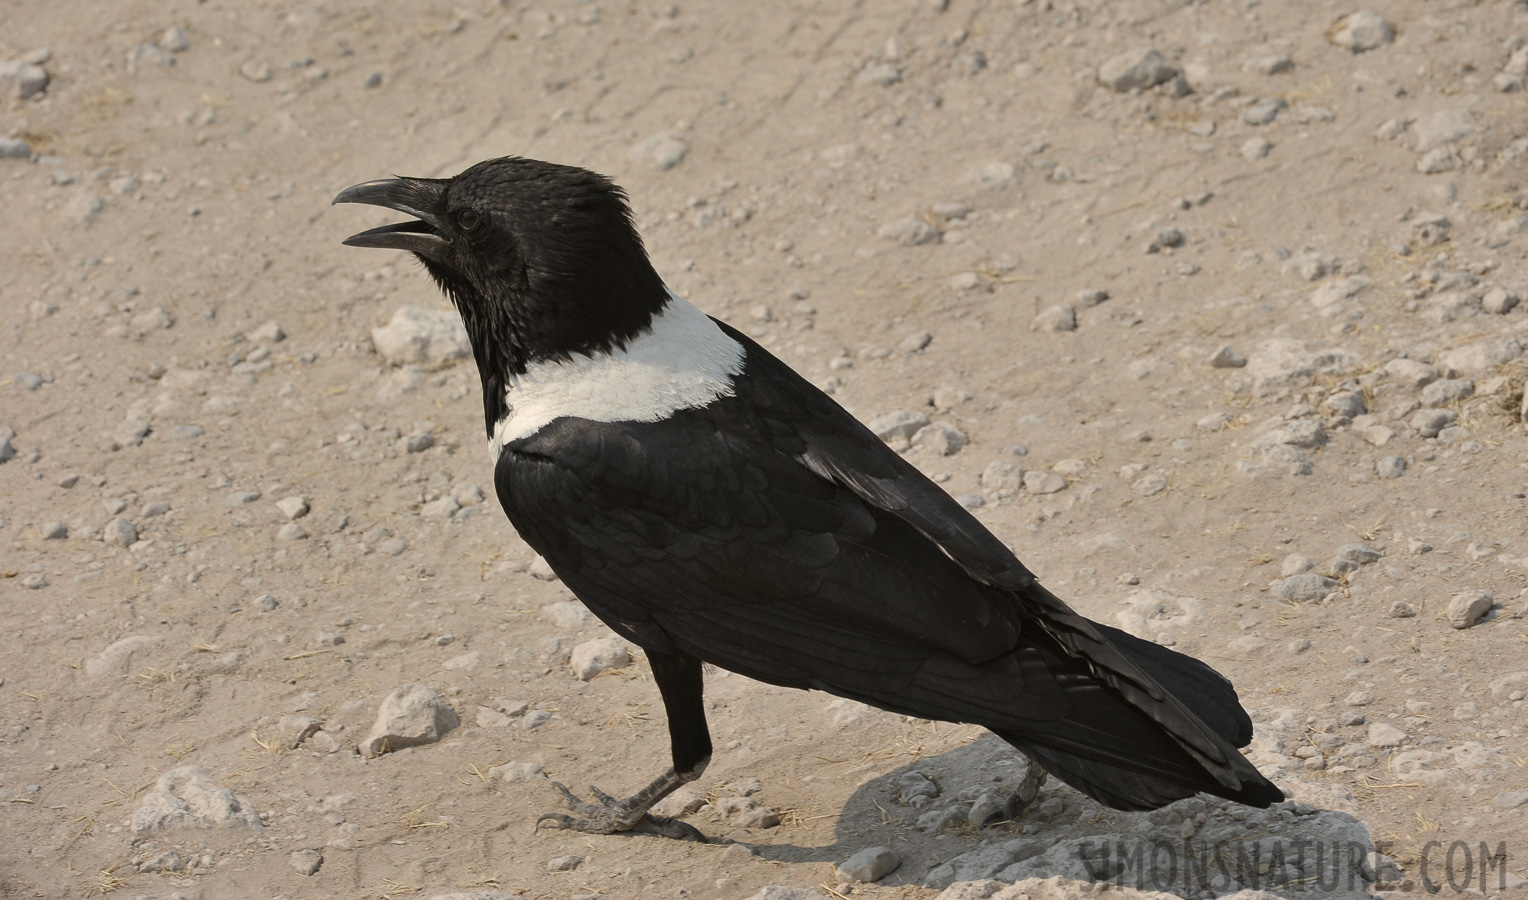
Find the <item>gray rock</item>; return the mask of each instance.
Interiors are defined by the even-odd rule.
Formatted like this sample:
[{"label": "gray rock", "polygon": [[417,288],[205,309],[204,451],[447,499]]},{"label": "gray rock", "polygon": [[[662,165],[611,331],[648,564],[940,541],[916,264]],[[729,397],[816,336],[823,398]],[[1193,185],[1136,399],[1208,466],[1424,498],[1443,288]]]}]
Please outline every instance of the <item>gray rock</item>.
[{"label": "gray rock", "polygon": [[6,137],[0,137],[0,159],[19,159],[23,160],[30,159],[32,150],[28,142],[20,138]]},{"label": "gray rock", "polygon": [[262,495],[260,491],[254,490],[248,491],[236,491],[229,493],[225,499],[225,504],[231,508],[240,508],[248,505],[260,499]]},{"label": "gray rock", "polygon": [[146,43],[140,43],[131,47],[127,55],[128,70],[136,72],[143,63],[153,63],[167,67],[176,65],[176,59],[171,53],[156,44]]},{"label": "gray rock", "polygon": [[967,173],[967,180],[986,188],[997,189],[1003,189],[1011,187],[1018,183],[1018,176],[1016,167],[1010,163],[1004,162],[991,162],[974,169]]},{"label": "gray rock", "polygon": [[957,428],[946,423],[933,423],[920,429],[913,435],[911,442],[913,446],[930,448],[942,456],[951,456],[958,452],[969,442],[967,436]]},{"label": "gray rock", "polygon": [[910,771],[898,776],[896,783],[898,802],[903,805],[921,809],[941,794],[938,786],[920,771]]},{"label": "gray rock", "polygon": [[1435,437],[1444,429],[1454,424],[1458,418],[1458,414],[1452,410],[1438,409],[1427,409],[1416,412],[1409,421],[1410,427],[1424,437]]},{"label": "gray rock", "polygon": [[1249,139],[1242,144],[1239,152],[1247,161],[1256,161],[1266,158],[1271,151],[1273,146],[1271,142],[1262,136],[1256,136]]},{"label": "gray rock", "polygon": [[294,522],[288,522],[280,527],[277,532],[276,536],[278,540],[286,542],[301,540],[305,539],[309,536],[301,524]]},{"label": "gray rock", "polygon": [[64,523],[55,521],[44,524],[42,528],[42,536],[44,540],[58,540],[67,538],[68,534],[67,526]]},{"label": "gray rock", "polygon": [[416,682],[402,685],[387,696],[380,706],[377,719],[369,735],[358,748],[364,756],[373,757],[403,748],[437,742],[443,735],[461,725],[459,717],[436,693],[424,684]]},{"label": "gray rock", "polygon": [[547,561],[541,555],[536,555],[527,568],[527,573],[538,580],[552,582],[560,579]]},{"label": "gray rock", "polygon": [[689,815],[701,809],[708,801],[705,795],[689,786],[682,786],[653,807],[652,813],[659,816],[671,818],[681,818]]},{"label": "gray rock", "polygon": [[766,829],[776,827],[780,824],[780,819],[774,811],[761,805],[758,801],[748,797],[722,797],[715,802],[714,807],[729,823],[746,828],[759,828]]},{"label": "gray rock", "polygon": [[252,82],[261,83],[270,81],[274,75],[274,69],[267,63],[256,60],[249,60],[242,64],[239,71],[241,75]]},{"label": "gray rock", "polygon": [[1274,582],[1272,586],[1274,594],[1280,598],[1294,602],[1319,602],[1327,595],[1338,588],[1338,583],[1329,577],[1312,573],[1305,573],[1288,577]]},{"label": "gray rock", "polygon": [[898,348],[909,353],[915,353],[924,350],[932,342],[932,334],[927,331],[921,331],[910,335],[899,342]]},{"label": "gray rock", "polygon": [[943,238],[939,230],[921,219],[910,217],[889,222],[877,228],[877,234],[882,238],[894,241],[904,246],[916,246],[929,243],[937,243]]},{"label": "gray rock", "polygon": [[1056,473],[1031,470],[1024,473],[1024,486],[1030,493],[1042,495],[1056,493],[1066,488],[1068,484],[1065,478]]},{"label": "gray rock", "polygon": [[1343,16],[1329,34],[1329,38],[1332,43],[1356,53],[1360,53],[1379,48],[1391,42],[1394,37],[1394,30],[1388,21],[1380,14],[1371,10],[1363,10]]},{"label": "gray rock", "polygon": [[98,196],[88,193],[78,194],[68,205],[68,216],[87,228],[93,224],[99,214],[105,207],[105,201]]},{"label": "gray rock", "polygon": [[293,495],[276,502],[276,507],[288,520],[296,520],[308,514],[309,510],[308,502],[304,497]]},{"label": "gray rock", "polygon": [[634,162],[645,163],[660,171],[664,171],[674,168],[684,159],[690,147],[678,132],[670,130],[659,132],[639,142],[628,151],[628,159]]},{"label": "gray rock", "polygon": [[1100,84],[1118,93],[1142,90],[1172,80],[1179,72],[1168,63],[1161,53],[1154,49],[1140,48],[1122,53],[1109,59],[1099,66],[1097,78]]},{"label": "gray rock", "polygon": [[204,435],[205,431],[201,426],[195,425],[177,425],[172,428],[171,433],[172,438],[181,440],[198,438]]},{"label": "gray rock", "polygon": [[814,890],[776,885],[768,885],[744,900],[829,900],[824,895]]},{"label": "gray rock", "polygon": [[1269,385],[1303,381],[1319,375],[1336,375],[1345,374],[1360,365],[1360,357],[1339,347],[1310,351],[1304,342],[1286,338],[1275,338],[1263,342],[1248,358],[1248,371],[1259,385]]},{"label": "gray rock", "polygon": [[138,540],[138,533],[134,524],[125,518],[118,516],[107,524],[103,530],[103,540],[108,544],[121,547],[129,547]]},{"label": "gray rock", "polygon": [[1415,148],[1418,152],[1423,153],[1450,144],[1475,132],[1476,128],[1473,116],[1466,108],[1446,108],[1422,115],[1413,121],[1411,127],[1416,139]]},{"label": "gray rock", "polygon": [[1314,560],[1302,554],[1293,553],[1286,556],[1281,565],[1281,574],[1284,578],[1312,571],[1316,564]]},{"label": "gray rock", "polygon": [[1505,336],[1484,339],[1437,354],[1438,361],[1445,369],[1466,372],[1484,371],[1517,359],[1523,352],[1523,346],[1516,338]]},{"label": "gray rock", "polygon": [[142,652],[158,644],[159,638],[147,635],[133,635],[121,639],[109,645],[98,655],[86,661],[85,668],[87,676],[96,677],[126,674],[135,657],[141,657]]},{"label": "gray rock", "polygon": [[1528,804],[1528,790],[1516,790],[1514,791],[1504,791],[1497,794],[1492,801],[1493,805],[1502,809],[1515,809]]},{"label": "gray rock", "polygon": [[521,726],[524,731],[535,731],[550,722],[552,718],[552,713],[546,710],[536,709],[526,713],[522,719]]},{"label": "gray rock", "polygon": [[1294,67],[1294,62],[1288,54],[1275,54],[1250,58],[1243,63],[1243,71],[1266,75],[1272,75],[1292,71]]},{"label": "gray rock", "polygon": [[1265,434],[1262,439],[1263,441],[1287,445],[1304,449],[1314,449],[1323,446],[1329,442],[1329,436],[1321,422],[1313,418],[1302,418],[1288,423]]},{"label": "gray rock", "polygon": [[1413,219],[1411,223],[1419,244],[1424,247],[1436,246],[1448,241],[1452,226],[1451,220],[1440,214],[1424,213]]},{"label": "gray rock", "polygon": [[998,460],[991,463],[983,470],[980,476],[980,483],[983,488],[990,491],[1018,491],[1023,485],[1024,470],[1019,466],[1015,464]]},{"label": "gray rock", "polygon": [[573,601],[559,601],[541,608],[542,617],[553,624],[565,629],[579,629],[586,625],[591,616],[587,608],[581,603]]},{"label": "gray rock", "polygon": [[1274,121],[1282,110],[1288,107],[1288,103],[1281,98],[1265,98],[1251,104],[1241,111],[1239,118],[1241,122],[1248,125],[1257,126],[1265,125]]},{"label": "gray rock", "polygon": [[291,714],[282,717],[277,723],[277,732],[289,748],[295,748],[301,745],[322,728],[322,722],[314,717]]},{"label": "gray rock", "polygon": [[19,100],[27,100],[40,93],[47,87],[49,80],[47,73],[41,66],[19,61],[0,61],[0,94]]},{"label": "gray rock", "polygon": [[583,857],[571,854],[552,858],[547,864],[547,871],[552,872],[561,872],[572,871],[579,867],[583,861]]},{"label": "gray rock", "polygon": [[1487,592],[1476,590],[1468,590],[1461,592],[1452,598],[1447,609],[1447,617],[1451,626],[1456,629],[1466,629],[1475,624],[1491,610],[1494,604],[1492,596]]},{"label": "gray rock", "polygon": [[249,802],[212,781],[208,773],[199,766],[182,766],[170,770],[159,777],[153,790],[145,796],[132,815],[131,824],[134,832],[141,835],[182,828],[246,830],[263,835],[264,827],[258,814]]},{"label": "gray rock", "polygon": [[855,76],[858,84],[865,85],[890,86],[901,81],[903,76],[900,68],[890,63],[881,62],[868,65]]},{"label": "gray rock", "polygon": [[287,336],[285,332],[279,324],[272,320],[268,320],[247,333],[246,336],[250,341],[276,343],[284,341]]},{"label": "gray rock", "polygon": [[1322,413],[1339,418],[1353,419],[1368,412],[1366,404],[1362,395],[1358,393],[1349,391],[1339,391],[1330,395],[1323,400],[1319,408]]},{"label": "gray rock", "polygon": [[434,435],[428,431],[415,431],[401,439],[402,449],[407,453],[421,453],[435,445]]},{"label": "gray rock", "polygon": [[617,638],[607,637],[581,643],[573,648],[570,658],[570,666],[575,676],[582,681],[588,681],[607,670],[624,667],[630,664],[630,654],[625,644]]},{"label": "gray rock", "polygon": [[1416,616],[1416,610],[1410,604],[1404,601],[1396,601],[1392,605],[1387,614],[1393,618],[1411,618]]},{"label": "gray rock", "polygon": [[16,451],[12,443],[16,435],[16,431],[8,426],[0,426],[0,464],[7,462],[16,456]]},{"label": "gray rock", "polygon": [[457,313],[445,311],[431,311],[405,305],[397,310],[387,326],[373,329],[371,334],[376,350],[385,360],[394,365],[415,364],[438,364],[470,356],[471,348],[465,327]]},{"label": "gray rock", "polygon": [[1405,732],[1398,728],[1387,723],[1377,722],[1369,724],[1366,740],[1367,747],[1386,748],[1399,746],[1407,737]]},{"label": "gray rock", "polygon": [[190,40],[186,31],[179,25],[170,25],[162,34],[157,41],[159,48],[174,53],[184,52],[190,48]]},{"label": "gray rock", "polygon": [[1068,305],[1057,305],[1042,311],[1033,318],[1030,324],[1030,330],[1041,332],[1069,332],[1077,330],[1077,320],[1075,307]]},{"label": "gray rock", "polygon": [[1395,358],[1386,363],[1382,370],[1392,379],[1413,389],[1425,387],[1439,377],[1438,371],[1432,366],[1416,360],[1405,358]]},{"label": "gray rock", "polygon": [[1346,574],[1377,561],[1381,558],[1381,554],[1366,544],[1355,542],[1341,546],[1330,566],[1332,571],[1338,574]]},{"label": "gray rock", "polygon": [[888,847],[878,846],[859,851],[836,867],[836,874],[841,878],[851,881],[871,883],[896,870],[901,864],[901,858]]},{"label": "gray rock", "polygon": [[1428,385],[1421,393],[1421,401],[1425,407],[1436,408],[1473,396],[1475,389],[1473,382],[1466,379],[1441,379]]},{"label": "gray rock", "polygon": [[1485,311],[1499,315],[1508,313],[1518,305],[1519,299],[1516,294],[1501,288],[1496,288],[1487,292],[1482,299],[1482,307]]},{"label": "gray rock", "polygon": [[546,778],[542,768],[539,764],[527,762],[508,762],[503,764],[490,767],[487,772],[490,778],[499,778],[508,783],[517,783]]},{"label": "gray rock", "polygon": [[909,410],[899,410],[873,418],[866,424],[871,431],[884,441],[903,439],[909,440],[920,430],[930,424],[928,417],[922,413]]},{"label": "gray rock", "polygon": [[318,850],[306,849],[291,853],[289,859],[292,868],[300,875],[310,877],[316,874],[320,869],[323,863],[323,856]]}]

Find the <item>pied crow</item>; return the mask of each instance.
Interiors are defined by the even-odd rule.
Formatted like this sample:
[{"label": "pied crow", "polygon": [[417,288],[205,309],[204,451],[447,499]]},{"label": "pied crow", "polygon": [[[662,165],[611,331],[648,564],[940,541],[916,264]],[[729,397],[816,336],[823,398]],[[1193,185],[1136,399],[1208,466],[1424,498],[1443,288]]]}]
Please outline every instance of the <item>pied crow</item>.
[{"label": "pied crow", "polygon": [[970,513],[826,395],[748,337],[671,292],[649,261],[622,189],[595,172],[523,157],[481,161],[452,178],[391,178],[350,186],[333,201],[379,205],[413,218],[348,237],[346,245],[410,251],[461,313],[479,370],[497,495],[515,529],[597,617],[647,653],[668,717],[673,767],[628,798],[582,802],[558,784],[572,815],[548,813],[543,822],[590,832],[646,831],[703,840],[693,827],[648,813],[658,800],[701,775],[713,753],[702,702],[702,662],[775,685],[819,690],[905,715],[985,726],[1031,758],[1028,800],[1045,771],[1116,810],[1150,810],[1201,791],[1262,808],[1284,795],[1237,751],[1252,738],[1252,725],[1230,682],[1202,662],[1080,616],[1049,591]]}]

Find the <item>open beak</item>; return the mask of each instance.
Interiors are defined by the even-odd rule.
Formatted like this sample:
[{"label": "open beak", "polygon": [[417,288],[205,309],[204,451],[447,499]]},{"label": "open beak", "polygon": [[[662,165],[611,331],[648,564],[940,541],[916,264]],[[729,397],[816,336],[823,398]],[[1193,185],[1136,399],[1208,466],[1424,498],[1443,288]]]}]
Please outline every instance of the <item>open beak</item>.
[{"label": "open beak", "polygon": [[439,226],[445,181],[436,179],[394,178],[371,181],[348,187],[334,198],[333,203],[358,203],[381,206],[414,216],[416,220],[378,227],[351,236],[342,242],[347,246],[405,250],[426,258],[442,262],[449,244]]}]

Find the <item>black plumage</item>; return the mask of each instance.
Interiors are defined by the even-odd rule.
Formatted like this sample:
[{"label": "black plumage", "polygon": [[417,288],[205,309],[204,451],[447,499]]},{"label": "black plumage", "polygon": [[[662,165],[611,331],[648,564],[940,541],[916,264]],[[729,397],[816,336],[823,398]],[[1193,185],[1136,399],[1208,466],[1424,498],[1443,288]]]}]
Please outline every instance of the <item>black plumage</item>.
[{"label": "black plumage", "polygon": [[[631,798],[576,805],[578,816],[548,816],[558,824],[600,832],[641,828],[695,838],[693,829],[645,815],[654,801],[701,773],[711,752],[701,701],[701,660],[773,684],[826,691],[900,713],[985,725],[1067,783],[1116,809],[1149,809],[1201,791],[1263,807],[1284,798],[1239,752],[1253,731],[1230,683],[1202,662],[1081,617],[1042,587],[1012,553],[968,512],[825,395],[747,337],[719,322],[681,333],[737,363],[693,378],[699,401],[676,402],[667,383],[656,382],[648,414],[643,376],[623,354],[643,341],[667,341],[682,309],[652,270],[618,187],[581,169],[510,157],[479,164],[452,179],[372,182],[349,189],[336,199],[399,208],[420,220],[372,230],[347,242],[414,251],[463,313],[482,378],[489,435],[500,448],[494,475],[498,496],[515,528],[599,618],[648,653],[668,712],[675,767]],[[609,398],[562,383],[585,360]],[[538,402],[553,413],[532,419]]]}]

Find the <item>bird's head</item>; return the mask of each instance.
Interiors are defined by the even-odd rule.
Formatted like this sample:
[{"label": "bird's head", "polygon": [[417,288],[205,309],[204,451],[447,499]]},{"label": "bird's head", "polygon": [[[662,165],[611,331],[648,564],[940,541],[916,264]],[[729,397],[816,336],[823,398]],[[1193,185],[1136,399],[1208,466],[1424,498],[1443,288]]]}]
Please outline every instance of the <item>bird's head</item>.
[{"label": "bird's head", "polygon": [[604,176],[579,168],[515,157],[480,162],[451,178],[394,178],[363,183],[343,190],[333,202],[379,205],[413,216],[414,220],[366,230],[343,241],[346,245],[404,250],[414,254],[455,304],[464,319],[485,384],[521,373],[529,363],[606,351],[622,345],[648,327],[653,314],[667,302],[667,290],[648,260],[623,191]]}]

